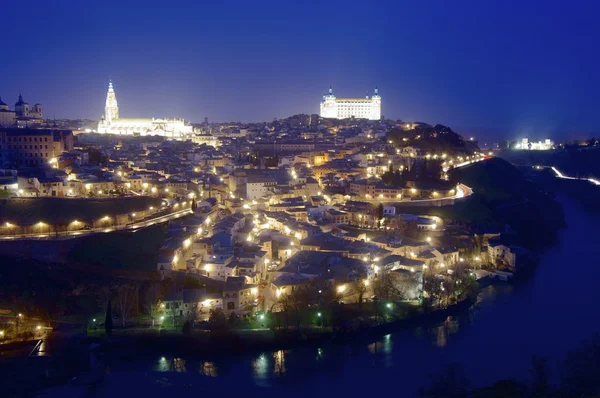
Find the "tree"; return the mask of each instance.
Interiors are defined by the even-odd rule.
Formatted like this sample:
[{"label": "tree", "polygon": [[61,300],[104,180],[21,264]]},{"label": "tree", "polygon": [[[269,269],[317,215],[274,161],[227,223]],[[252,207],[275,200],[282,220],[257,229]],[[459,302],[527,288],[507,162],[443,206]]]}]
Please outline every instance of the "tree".
[{"label": "tree", "polygon": [[282,294],[277,301],[277,305],[283,313],[286,328],[293,325],[299,331],[303,314],[308,307],[309,298],[308,289],[298,288],[287,294]]},{"label": "tree", "polygon": [[408,288],[405,283],[395,276],[393,272],[382,270],[377,278],[373,282],[373,293],[379,298],[384,300],[397,301],[403,300],[407,298],[407,292]]},{"label": "tree", "polygon": [[113,335],[112,334],[113,323],[112,320],[112,308],[111,301],[109,298],[106,309],[105,323],[104,325],[106,334],[109,336]]},{"label": "tree", "polygon": [[136,302],[138,294],[138,287],[135,285],[123,284],[117,288],[117,301],[122,321],[122,327],[125,327],[126,322],[130,317],[135,307]]},{"label": "tree", "polygon": [[234,328],[236,326],[237,322],[237,317],[234,311],[232,311],[229,316],[228,319],[228,323],[230,328]]},{"label": "tree", "polygon": [[183,325],[182,329],[182,333],[188,335],[190,335],[192,331],[192,326],[190,321],[188,320],[186,320]]},{"label": "tree", "polygon": [[429,270],[423,273],[423,286],[424,306],[431,307],[437,303],[437,308],[440,308],[443,291],[442,288],[442,282],[436,273],[431,270]]},{"label": "tree", "polygon": [[431,385],[426,388],[420,389],[419,396],[423,398],[438,398],[440,397],[455,398],[467,397],[469,381],[464,374],[463,368],[456,364],[450,365],[438,374],[431,376]]},{"label": "tree", "polygon": [[384,211],[383,204],[380,203],[377,207],[376,209],[376,213],[375,214],[377,218],[376,223],[377,227],[382,219],[383,221],[383,217]]},{"label": "tree", "polygon": [[531,379],[531,389],[530,393],[531,397],[540,398],[548,397],[553,395],[553,389],[549,381],[550,377],[550,371],[546,359],[538,356],[533,356],[532,360]]},{"label": "tree", "polygon": [[366,280],[362,280],[358,279],[354,281],[353,281],[351,285],[351,290],[357,297],[357,301],[359,305],[359,308],[362,308],[363,300],[365,295],[367,291],[367,285]]},{"label": "tree", "polygon": [[223,311],[221,308],[217,308],[210,311],[209,320],[209,327],[211,331],[222,331],[228,328],[227,320]]}]

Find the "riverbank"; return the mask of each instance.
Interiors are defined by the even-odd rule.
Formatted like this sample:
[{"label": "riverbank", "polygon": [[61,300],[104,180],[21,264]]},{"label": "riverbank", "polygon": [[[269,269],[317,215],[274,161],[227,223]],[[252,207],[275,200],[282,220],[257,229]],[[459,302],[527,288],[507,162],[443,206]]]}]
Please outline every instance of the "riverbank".
[{"label": "riverbank", "polygon": [[[101,386],[108,386],[106,391],[155,391],[159,385],[162,392],[210,392],[245,394],[256,391],[267,397],[292,392],[297,396],[311,394],[327,395],[334,394],[356,395],[373,393],[374,386],[383,390],[394,390],[398,396],[412,397],[419,388],[431,384],[430,375],[437,374],[453,364],[460,366],[474,388],[488,385],[500,379],[524,379],[530,374],[532,355],[546,358],[550,367],[558,363],[583,340],[600,331],[600,319],[594,316],[600,292],[597,288],[597,265],[592,261],[596,237],[589,232],[597,225],[598,219],[590,215],[564,195],[556,195],[564,207],[569,229],[561,231],[558,243],[542,254],[537,271],[529,278],[514,284],[497,283],[481,290],[477,303],[438,322],[401,328],[396,332],[346,340],[346,344],[325,343],[321,345],[229,355],[182,354],[177,357],[156,351],[147,357],[128,356],[122,362],[117,356],[111,364],[111,374]],[[577,297],[577,305],[562,310],[572,297]],[[98,393],[98,397],[115,395]]]}]

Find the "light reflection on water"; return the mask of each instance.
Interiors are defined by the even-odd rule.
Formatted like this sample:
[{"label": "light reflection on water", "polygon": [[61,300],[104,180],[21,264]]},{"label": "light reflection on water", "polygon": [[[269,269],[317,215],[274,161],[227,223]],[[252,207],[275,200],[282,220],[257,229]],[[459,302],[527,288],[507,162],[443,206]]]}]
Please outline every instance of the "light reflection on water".
[{"label": "light reflection on water", "polygon": [[207,361],[203,361],[205,362],[202,362],[199,369],[199,373],[204,376],[217,377],[218,375],[217,367],[215,363],[213,362]]},{"label": "light reflection on water", "polygon": [[434,333],[436,334],[435,343],[436,347],[445,347],[447,343],[450,336],[456,334],[460,329],[460,323],[458,318],[450,316],[448,316],[444,322],[440,325],[433,329]]},{"label": "light reflection on water", "polygon": [[[161,357],[155,364],[153,370],[160,372],[172,372],[187,373],[189,366],[192,370],[196,366],[194,360],[187,360],[183,358],[176,357],[176,358],[169,359],[165,357]],[[218,375],[218,369],[215,362],[207,361],[200,361],[199,366],[199,374],[204,376],[217,377]]]}]

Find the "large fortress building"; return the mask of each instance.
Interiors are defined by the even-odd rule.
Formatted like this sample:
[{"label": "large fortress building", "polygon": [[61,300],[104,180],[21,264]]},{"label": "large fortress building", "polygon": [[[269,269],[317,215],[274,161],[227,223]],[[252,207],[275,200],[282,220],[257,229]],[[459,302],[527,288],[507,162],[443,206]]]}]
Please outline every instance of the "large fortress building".
[{"label": "large fortress building", "polygon": [[324,118],[346,119],[347,118],[359,118],[373,120],[381,120],[381,98],[378,93],[378,89],[375,88],[374,93],[371,97],[361,98],[336,98],[330,86],[328,94],[324,95],[320,105],[320,116]]},{"label": "large fortress building", "polygon": [[119,109],[114,88],[111,81],[109,84],[106,98],[105,111],[104,115],[98,124],[98,133],[103,134],[132,135],[143,136],[156,135],[176,139],[184,139],[192,134],[193,128],[190,124],[181,119],[147,118],[119,118]]}]

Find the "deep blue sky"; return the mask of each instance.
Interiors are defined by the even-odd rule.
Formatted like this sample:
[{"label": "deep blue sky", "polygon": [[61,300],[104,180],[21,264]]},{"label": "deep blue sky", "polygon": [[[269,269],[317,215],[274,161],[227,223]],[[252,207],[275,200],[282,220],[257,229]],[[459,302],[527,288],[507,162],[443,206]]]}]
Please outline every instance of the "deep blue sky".
[{"label": "deep blue sky", "polygon": [[574,135],[600,131],[600,54],[599,1],[490,1],[375,1],[293,0],[280,1],[132,1],[31,0],[5,2],[0,13],[3,47],[0,68],[0,97],[12,106],[21,90],[26,101],[43,103],[48,116],[97,119],[102,115],[108,79],[113,78],[122,117],[176,116],[200,122],[205,116],[214,121],[259,121],[301,113],[317,113],[320,97],[331,83],[339,96],[362,96],[379,85],[385,117],[441,123],[472,135],[482,129],[513,137],[524,133],[538,139],[550,132]]}]

